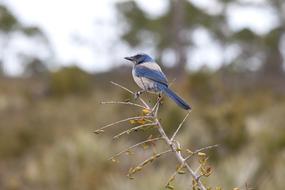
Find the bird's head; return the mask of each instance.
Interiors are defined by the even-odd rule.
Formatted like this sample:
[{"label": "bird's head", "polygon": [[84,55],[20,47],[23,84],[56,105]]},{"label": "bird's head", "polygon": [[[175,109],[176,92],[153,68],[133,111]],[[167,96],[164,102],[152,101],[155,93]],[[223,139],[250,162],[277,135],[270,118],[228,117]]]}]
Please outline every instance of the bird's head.
[{"label": "bird's head", "polygon": [[149,55],[142,53],[141,54],[137,54],[133,56],[129,57],[125,57],[125,59],[130,61],[137,65],[138,64],[140,64],[146,62],[153,62],[153,60]]}]

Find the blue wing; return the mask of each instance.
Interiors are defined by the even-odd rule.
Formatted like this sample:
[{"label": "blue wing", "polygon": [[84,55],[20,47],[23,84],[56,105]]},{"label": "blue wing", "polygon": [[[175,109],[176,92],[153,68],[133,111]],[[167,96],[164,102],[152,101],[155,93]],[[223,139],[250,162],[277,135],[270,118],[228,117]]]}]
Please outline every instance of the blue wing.
[{"label": "blue wing", "polygon": [[135,69],[135,73],[137,77],[144,77],[154,81],[165,85],[168,86],[168,82],[165,76],[161,71],[153,70],[143,66],[137,66]]}]

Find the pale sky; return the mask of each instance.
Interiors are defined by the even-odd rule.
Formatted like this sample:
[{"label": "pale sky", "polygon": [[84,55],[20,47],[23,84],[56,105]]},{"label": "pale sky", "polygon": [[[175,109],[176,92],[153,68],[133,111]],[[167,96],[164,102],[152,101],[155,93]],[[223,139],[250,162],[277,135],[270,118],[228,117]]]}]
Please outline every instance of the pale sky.
[{"label": "pale sky", "polygon": [[[141,50],[131,50],[127,45],[120,42],[119,35],[122,31],[116,24],[117,22],[114,4],[120,0],[105,0],[101,1],[79,0],[26,0],[22,1],[16,0],[0,0],[2,2],[10,7],[15,14],[19,17],[22,22],[28,25],[38,25],[47,35],[55,52],[57,61],[64,65],[72,63],[76,63],[85,70],[96,72],[106,70],[114,65],[127,64],[122,58],[133,53],[145,51],[149,53],[153,53],[153,47],[147,47]],[[260,34],[264,34],[278,24],[277,19],[271,9],[255,8],[250,7],[245,9],[234,4],[227,13],[230,25],[233,29],[238,30],[247,27],[252,29]],[[196,41],[197,50],[191,52],[190,67],[195,69],[206,63],[212,68],[217,68],[220,64],[223,53],[219,48],[207,34],[208,33],[197,29],[198,33],[193,36],[198,39]],[[149,2],[148,0],[138,0],[139,5],[152,16],[157,16],[164,13],[167,9],[167,5],[164,0],[157,0]],[[216,0],[191,0],[199,7],[209,11],[213,14],[222,9]],[[21,72],[20,66],[18,65],[16,60],[10,59],[9,64],[5,64],[7,72],[13,75]],[[75,42],[78,38],[85,43],[81,44]],[[204,52],[208,52],[208,56],[203,56]],[[263,0],[254,0],[258,2]]]}]

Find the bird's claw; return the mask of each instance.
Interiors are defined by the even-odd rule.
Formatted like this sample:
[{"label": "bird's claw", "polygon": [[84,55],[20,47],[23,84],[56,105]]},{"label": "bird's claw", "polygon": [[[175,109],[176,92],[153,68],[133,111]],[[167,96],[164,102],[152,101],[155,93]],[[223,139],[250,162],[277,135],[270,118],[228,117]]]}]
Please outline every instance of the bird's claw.
[{"label": "bird's claw", "polygon": [[135,100],[139,98],[140,94],[139,90],[138,92],[135,92],[134,94],[134,98]]},{"label": "bird's claw", "polygon": [[159,93],[157,99],[157,100],[161,105],[162,101],[162,97],[163,99],[162,94]]}]

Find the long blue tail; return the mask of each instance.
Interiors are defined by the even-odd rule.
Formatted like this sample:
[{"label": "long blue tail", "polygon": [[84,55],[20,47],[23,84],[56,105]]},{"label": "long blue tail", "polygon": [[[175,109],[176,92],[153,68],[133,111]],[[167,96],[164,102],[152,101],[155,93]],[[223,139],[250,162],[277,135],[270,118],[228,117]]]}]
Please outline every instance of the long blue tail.
[{"label": "long blue tail", "polygon": [[187,110],[191,109],[190,105],[189,105],[181,98],[170,89],[166,86],[161,84],[159,84],[157,85],[160,90],[162,91],[169,97],[179,106],[184,109]]}]

